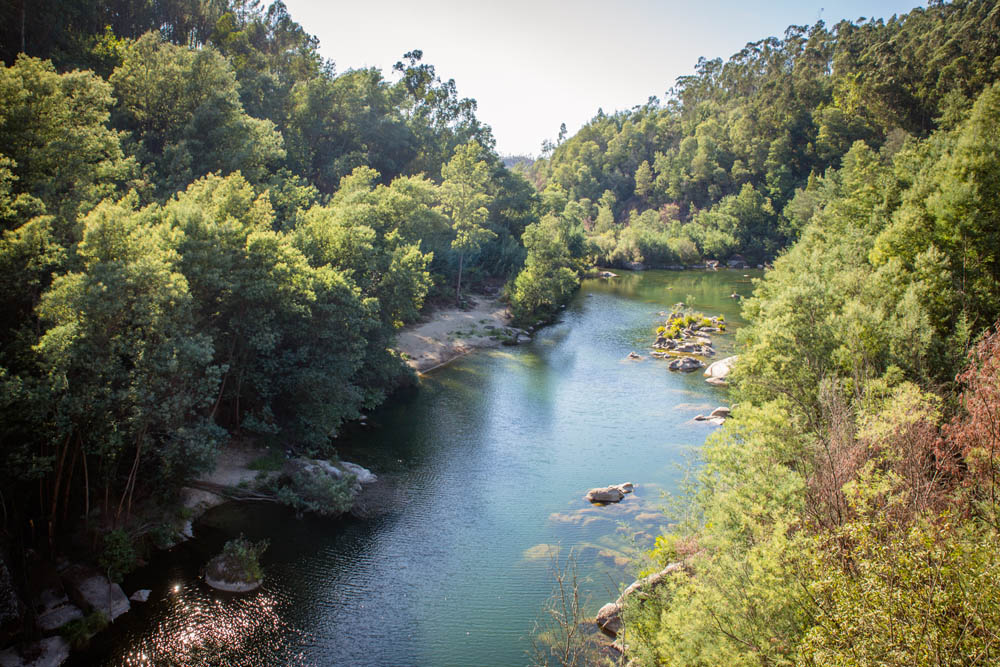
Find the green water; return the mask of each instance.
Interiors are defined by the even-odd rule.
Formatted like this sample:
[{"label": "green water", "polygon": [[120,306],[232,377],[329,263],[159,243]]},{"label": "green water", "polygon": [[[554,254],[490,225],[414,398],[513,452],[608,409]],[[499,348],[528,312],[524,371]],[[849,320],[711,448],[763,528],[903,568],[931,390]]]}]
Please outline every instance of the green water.
[{"label": "green water", "polygon": [[[228,505],[211,512],[195,526],[198,539],[159,556],[125,583],[126,593],[141,587],[154,589],[148,604],[136,604],[77,664],[287,665],[525,665],[532,627],[552,587],[548,554],[556,547],[575,551],[590,614],[615,595],[614,589],[635,576],[627,562],[637,548],[648,548],[665,523],[660,492],[676,488],[684,462],[714,427],[691,419],[727,402],[725,391],[706,384],[700,371],[686,376],[669,372],[664,362],[647,357],[659,312],[682,300],[709,314],[724,314],[731,331],[739,326],[738,303],[729,294],[751,292],[746,271],[647,272],[587,282],[556,324],[543,330],[529,345],[473,354],[426,377],[419,388],[372,415],[369,426],[340,440],[341,454],[393,479],[401,490],[401,501],[389,515],[372,521],[300,519],[267,504]],[[259,592],[239,597],[216,595],[200,582],[197,570],[228,538],[238,533],[272,540],[264,559],[266,582]],[[630,481],[637,489],[619,505],[594,507],[582,500],[587,488]],[[732,351],[732,333],[715,337],[718,360]],[[624,359],[633,349],[647,358],[639,362]]]}]

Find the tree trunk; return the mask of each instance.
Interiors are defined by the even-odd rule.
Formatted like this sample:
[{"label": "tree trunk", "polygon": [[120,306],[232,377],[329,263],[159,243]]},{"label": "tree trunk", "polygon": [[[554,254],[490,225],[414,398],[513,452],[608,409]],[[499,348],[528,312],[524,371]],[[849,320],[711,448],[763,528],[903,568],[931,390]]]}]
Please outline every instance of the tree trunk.
[{"label": "tree trunk", "polygon": [[75,470],[76,463],[80,450],[78,442],[77,446],[73,448],[73,452],[68,470],[68,477],[64,489],[62,505],[63,514],[62,519],[64,524],[67,522],[70,503],[70,496]]},{"label": "tree trunk", "polygon": [[464,258],[464,252],[460,253],[459,260],[459,264],[458,277],[456,289],[456,301],[459,306],[461,306],[461,284],[463,268]]},{"label": "tree trunk", "polygon": [[[87,452],[82,451],[84,477],[84,492],[85,496],[84,507],[84,514],[85,524],[89,529],[89,475],[87,459]],[[82,450],[82,442],[81,441],[80,446]]]}]

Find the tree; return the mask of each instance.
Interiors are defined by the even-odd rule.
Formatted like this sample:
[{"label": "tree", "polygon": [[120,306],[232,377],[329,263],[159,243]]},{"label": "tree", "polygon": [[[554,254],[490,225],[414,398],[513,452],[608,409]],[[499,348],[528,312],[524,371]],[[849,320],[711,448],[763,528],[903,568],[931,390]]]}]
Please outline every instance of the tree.
[{"label": "tree", "polygon": [[[175,236],[166,224],[151,222],[147,214],[134,211],[134,197],[119,203],[103,203],[85,218],[83,238],[78,248],[82,270],[57,277],[39,305],[40,319],[46,328],[36,348],[47,378],[56,427],[51,445],[55,453],[54,490],[49,506],[51,521],[57,516],[62,483],[69,484],[62,468],[69,452],[78,449],[98,462],[99,481],[104,483],[104,517],[116,523],[130,510],[135,489],[151,485],[139,482],[145,456],[157,462],[155,480],[178,479],[212,464],[218,436],[204,421],[219,380],[219,368],[212,366],[212,340],[196,330],[188,282],[180,272]],[[119,502],[111,506],[109,492],[118,487],[122,465],[128,465]]]},{"label": "tree", "polygon": [[648,161],[643,161],[635,173],[635,194],[641,198],[646,199],[650,193],[653,180],[652,170]]},{"label": "tree", "polygon": [[459,261],[456,288],[456,300],[460,305],[462,275],[465,256],[478,251],[483,243],[497,236],[495,232],[483,226],[487,221],[489,214],[488,208],[491,198],[487,193],[490,174],[488,165],[482,158],[483,148],[475,142],[470,142],[456,149],[453,157],[442,169],[441,201],[440,210],[450,217],[455,236],[450,247],[459,254]]},{"label": "tree", "polygon": [[261,183],[285,156],[283,139],[272,121],[253,118],[246,114],[240,101],[238,85],[230,64],[219,52],[209,46],[196,50],[167,43],[154,33],[148,33],[128,46],[122,63],[109,78],[118,101],[118,123],[133,134],[132,150],[148,170],[147,177],[155,192],[164,198],[199,177],[217,171],[227,174],[238,171],[253,182]]},{"label": "tree", "polygon": [[[105,197],[113,195],[134,170],[134,162],[123,157],[118,133],[108,127],[109,109],[112,103],[111,86],[91,72],[57,73],[51,63],[21,55],[12,67],[0,67],[0,166],[5,174],[2,189],[7,191],[23,211],[29,203],[26,198],[34,198],[42,207],[34,206],[34,214],[44,212],[54,216],[53,231],[64,246],[79,240],[74,226],[78,215],[86,213]],[[4,230],[25,222],[28,218],[4,216]]]}]

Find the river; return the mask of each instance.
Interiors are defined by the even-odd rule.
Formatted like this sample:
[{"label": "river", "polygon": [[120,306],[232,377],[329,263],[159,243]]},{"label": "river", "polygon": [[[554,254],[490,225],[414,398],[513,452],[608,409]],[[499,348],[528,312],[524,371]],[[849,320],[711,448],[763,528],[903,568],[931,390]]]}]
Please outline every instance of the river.
[{"label": "river", "polygon": [[[395,480],[402,492],[400,502],[387,516],[370,520],[295,519],[290,512],[266,503],[229,504],[211,511],[195,524],[196,539],[156,556],[124,582],[125,592],[152,587],[149,603],[137,603],[72,664],[143,665],[526,665],[531,631],[552,588],[552,552],[574,553],[589,614],[617,595],[616,588],[634,579],[633,555],[647,547],[666,524],[661,493],[675,489],[686,465],[714,427],[691,419],[727,402],[725,390],[706,384],[701,372],[676,375],[647,353],[661,312],[680,300],[707,314],[724,314],[731,333],[714,336],[719,359],[732,352],[732,331],[740,325],[739,304],[730,293],[750,294],[750,271],[626,272],[611,280],[587,280],[556,324],[542,330],[531,344],[470,355],[424,378],[419,387],[372,414],[368,426],[347,432],[337,444],[341,454]],[[265,583],[259,591],[243,596],[218,595],[199,580],[199,569],[230,538],[242,532],[251,539],[270,538],[270,547],[264,556]],[[630,481],[637,487],[621,504],[597,508],[582,500],[587,488]],[[625,360],[633,349],[645,357],[640,361]]]}]

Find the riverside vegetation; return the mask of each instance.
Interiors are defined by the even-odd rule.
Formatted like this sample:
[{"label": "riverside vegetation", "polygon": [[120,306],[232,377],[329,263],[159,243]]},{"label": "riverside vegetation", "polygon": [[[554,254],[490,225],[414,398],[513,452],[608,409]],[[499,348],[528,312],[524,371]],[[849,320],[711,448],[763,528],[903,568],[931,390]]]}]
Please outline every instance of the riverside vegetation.
[{"label": "riverside vegetation", "polygon": [[[707,444],[671,531],[658,540],[650,571],[686,562],[642,603],[624,610],[628,658],[643,664],[984,664],[996,663],[1000,580],[996,483],[1000,438],[1000,224],[1000,6],[990,1],[933,2],[898,18],[789,27],[784,36],[751,44],[727,61],[704,59],[660,101],[594,119],[574,136],[547,147],[545,158],[505,169],[474,106],[414,50],[397,63],[395,84],[373,69],[337,71],[280,2],[45,1],[29,13],[12,1],[0,5],[0,223],[2,531],[13,588],[30,599],[29,554],[94,550],[119,570],[159,527],[183,482],[212,467],[220,446],[235,433],[305,457],[332,457],[337,429],[386,397],[409,374],[392,347],[394,334],[431,302],[462,301],[462,289],[501,284],[516,321],[531,322],[557,313],[589,264],[684,266],[740,253],[753,263],[775,262],[743,309],[750,325],[738,332],[739,360],[727,380],[738,408]],[[37,633],[15,602],[3,629]]]},{"label": "riverside vegetation", "polygon": [[[123,541],[139,556],[153,543],[168,543],[187,517],[174,509],[181,485],[211,469],[221,448],[232,436],[271,447],[285,456],[335,458],[333,439],[344,422],[356,419],[413,375],[393,348],[394,335],[429,303],[464,302],[463,289],[509,286],[507,301],[522,318],[554,310],[577,286],[576,265],[565,258],[571,223],[542,214],[541,202],[528,182],[502,167],[490,130],[475,117],[476,106],[413,51],[396,64],[396,83],[371,68],[340,73],[317,54],[317,42],[292,19],[282,3],[234,2],[42,2],[26,12],[22,3],[0,3],[0,226],[0,372],[2,541],[11,581],[3,636],[36,635],[32,615],[36,590],[28,554],[84,558],[93,553],[129,570],[140,558],[116,559]],[[278,488],[277,496],[301,509],[313,509],[316,492]],[[530,276],[557,277],[555,291]],[[327,488],[319,496],[342,498]]]},{"label": "riverside vegetation", "polygon": [[608,262],[676,263],[685,253],[723,255],[738,250],[757,261],[778,257],[742,308],[749,325],[737,332],[739,358],[729,378],[733,415],[705,444],[686,490],[671,502],[672,527],[658,539],[645,575],[684,563],[624,610],[626,658],[631,664],[696,665],[865,665],[996,664],[1000,650],[995,628],[1000,618],[1000,541],[996,482],[1000,459],[1000,256],[1000,94],[997,35],[1000,10],[995,2],[935,3],[891,20],[789,28],[785,37],[751,44],[727,62],[700,60],[697,76],[681,79],[666,107],[654,103],[612,116],[601,115],[528,170],[546,196],[561,196],[597,211],[590,234]]}]

